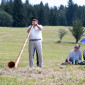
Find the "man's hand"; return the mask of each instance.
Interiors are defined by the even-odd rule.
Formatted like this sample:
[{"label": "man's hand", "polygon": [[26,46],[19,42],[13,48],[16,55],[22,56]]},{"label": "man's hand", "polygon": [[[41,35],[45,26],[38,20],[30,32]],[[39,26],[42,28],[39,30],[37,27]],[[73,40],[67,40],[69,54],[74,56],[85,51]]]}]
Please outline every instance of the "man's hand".
[{"label": "man's hand", "polygon": [[43,30],[43,27],[42,27],[37,24],[37,26],[39,30]]},{"label": "man's hand", "polygon": [[68,61],[69,64],[72,64],[72,62]]},{"label": "man's hand", "polygon": [[67,57],[67,62],[68,64],[72,64],[72,61],[71,63]]},{"label": "man's hand", "polygon": [[37,24],[39,23],[35,21],[35,26],[39,25]]}]

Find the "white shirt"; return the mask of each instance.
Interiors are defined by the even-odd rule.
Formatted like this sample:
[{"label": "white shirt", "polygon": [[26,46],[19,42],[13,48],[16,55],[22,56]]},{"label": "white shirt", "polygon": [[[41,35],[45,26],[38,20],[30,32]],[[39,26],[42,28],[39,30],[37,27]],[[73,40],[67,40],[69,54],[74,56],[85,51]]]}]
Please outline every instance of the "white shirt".
[{"label": "white shirt", "polygon": [[[33,26],[29,36],[29,39],[41,39],[42,41],[42,30],[39,30],[37,26],[34,26],[34,28]],[[31,26],[29,26],[28,29],[29,30]],[[41,27],[42,27],[42,25],[38,25]]]}]

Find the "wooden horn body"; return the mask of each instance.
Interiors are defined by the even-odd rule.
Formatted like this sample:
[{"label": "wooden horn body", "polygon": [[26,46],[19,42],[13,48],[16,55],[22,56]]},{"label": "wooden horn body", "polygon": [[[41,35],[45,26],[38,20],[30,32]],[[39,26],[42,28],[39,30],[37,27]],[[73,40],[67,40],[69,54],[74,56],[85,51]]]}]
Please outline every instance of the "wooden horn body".
[{"label": "wooden horn body", "polygon": [[11,68],[17,68],[19,62],[22,54],[25,46],[27,42],[29,35],[28,33],[28,35],[22,48],[20,52],[16,61],[15,62],[11,61],[8,63],[8,67]]}]

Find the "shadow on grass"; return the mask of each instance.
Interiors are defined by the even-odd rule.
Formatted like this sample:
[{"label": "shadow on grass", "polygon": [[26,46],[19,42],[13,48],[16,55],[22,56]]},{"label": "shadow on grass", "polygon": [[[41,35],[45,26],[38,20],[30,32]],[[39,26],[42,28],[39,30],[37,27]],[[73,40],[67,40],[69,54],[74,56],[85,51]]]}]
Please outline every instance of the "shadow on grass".
[{"label": "shadow on grass", "polygon": [[[60,44],[77,44],[77,43],[74,42],[62,42],[62,41],[58,41],[54,43],[60,43]],[[79,44],[79,43],[78,44]]]},{"label": "shadow on grass", "polygon": [[57,43],[61,43],[61,41],[57,41]]}]

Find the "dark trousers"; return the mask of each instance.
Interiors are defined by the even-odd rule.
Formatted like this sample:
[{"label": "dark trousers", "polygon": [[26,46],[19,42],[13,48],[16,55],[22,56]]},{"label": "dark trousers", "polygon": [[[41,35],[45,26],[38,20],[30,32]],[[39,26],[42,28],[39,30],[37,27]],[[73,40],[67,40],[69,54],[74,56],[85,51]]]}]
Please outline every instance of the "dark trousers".
[{"label": "dark trousers", "polygon": [[[73,65],[73,59],[69,59],[70,63],[71,61]],[[78,60],[77,61],[76,59],[75,64],[77,64]],[[69,62],[67,60],[67,58],[65,62]]]},{"label": "dark trousers", "polygon": [[34,50],[33,57],[36,49],[36,56],[37,62],[37,66],[39,66],[39,61],[38,54],[36,48]]},{"label": "dark trousers", "polygon": [[83,56],[84,61],[85,60],[85,56]]}]

